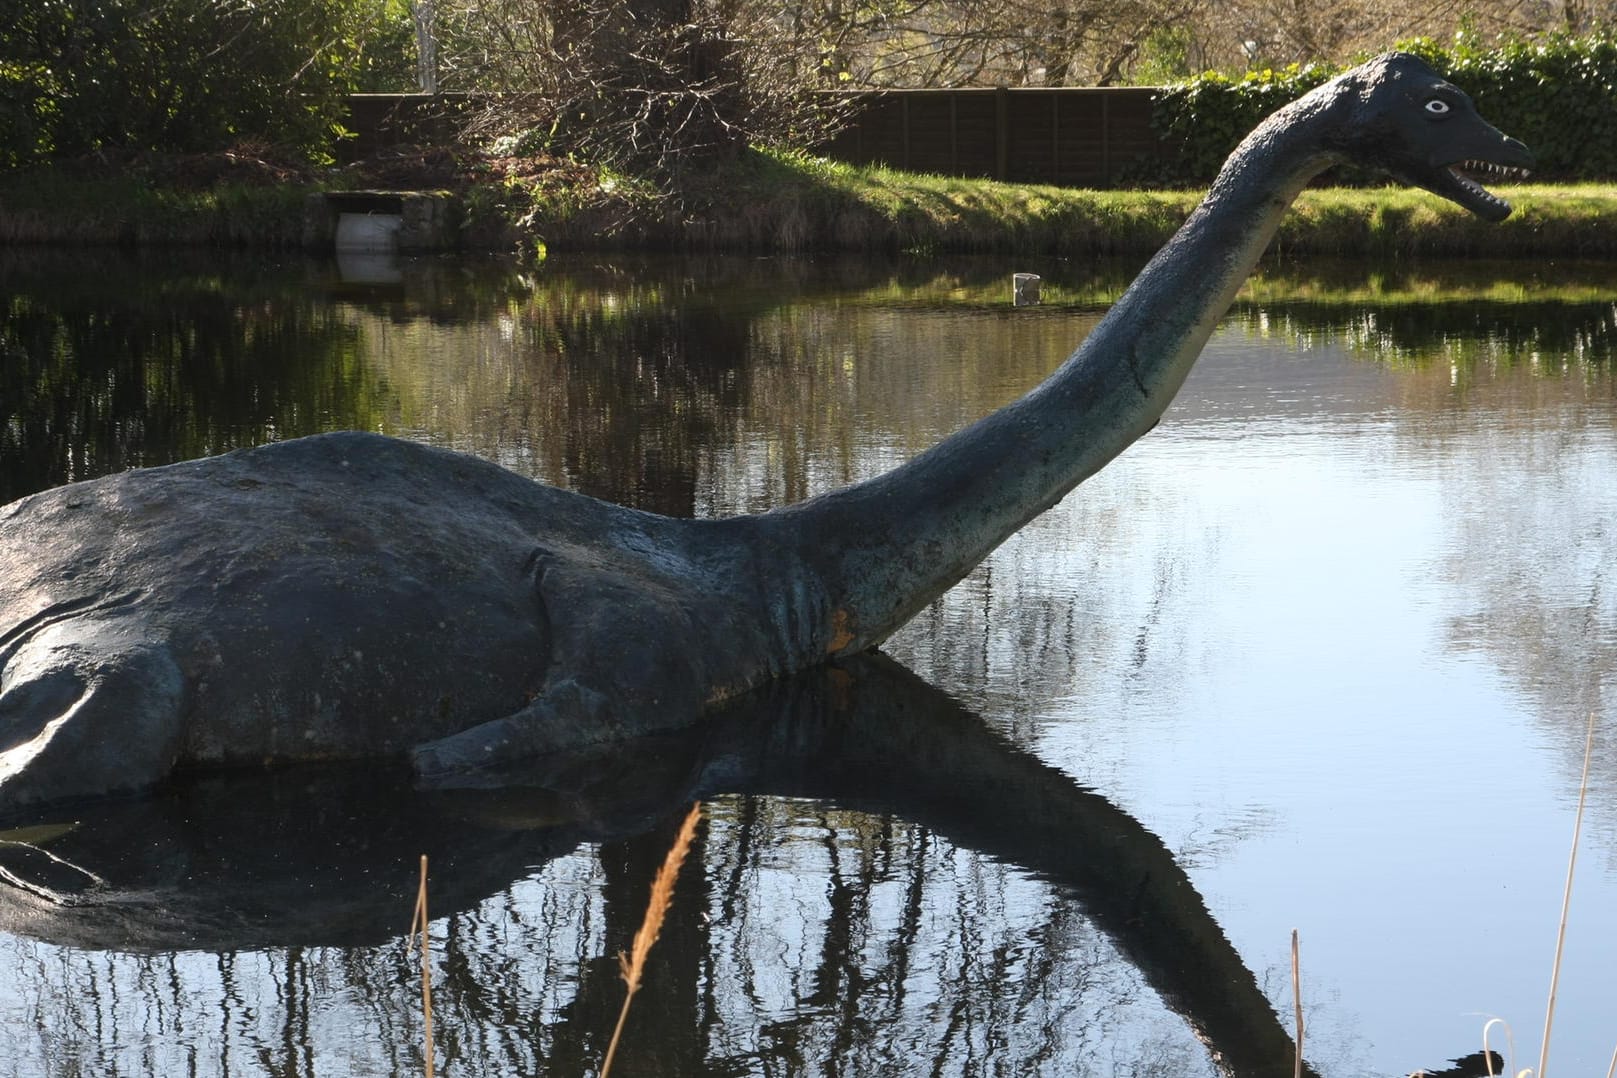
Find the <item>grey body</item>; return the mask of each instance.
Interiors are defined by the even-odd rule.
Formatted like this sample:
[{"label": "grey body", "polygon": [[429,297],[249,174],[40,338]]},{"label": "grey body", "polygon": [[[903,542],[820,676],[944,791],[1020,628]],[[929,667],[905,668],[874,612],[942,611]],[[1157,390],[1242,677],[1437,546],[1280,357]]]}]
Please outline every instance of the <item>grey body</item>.
[{"label": "grey body", "polygon": [[511,754],[579,744],[686,722],[710,704],[803,662],[792,651],[795,589],[763,596],[766,576],[796,579],[789,553],[736,536],[738,521],[676,521],[546,487],[474,457],[371,434],[344,431],[58,488],[0,509],[0,611],[4,612],[0,722],[9,750],[0,760],[0,790],[13,803],[147,785],[179,765],[212,766],[399,753],[477,727],[479,751]]},{"label": "grey body", "polygon": [[411,752],[420,772],[466,776],[507,759],[689,723],[713,705],[786,672],[873,647],[973,568],[995,546],[1121,452],[1157,422],[1299,190],[1328,165],[1351,160],[1437,192],[1492,220],[1510,208],[1447,168],[1464,160],[1523,167],[1528,152],[1477,117],[1468,100],[1413,57],[1391,55],[1356,68],[1275,114],[1241,144],[1203,202],[1074,355],[1030,394],[880,478],[763,515],[687,522],[629,510],[534,483],[472,458],[368,434],[325,435],[168,467],[130,472],[42,493],[0,509],[0,808],[150,786],[177,768]]}]

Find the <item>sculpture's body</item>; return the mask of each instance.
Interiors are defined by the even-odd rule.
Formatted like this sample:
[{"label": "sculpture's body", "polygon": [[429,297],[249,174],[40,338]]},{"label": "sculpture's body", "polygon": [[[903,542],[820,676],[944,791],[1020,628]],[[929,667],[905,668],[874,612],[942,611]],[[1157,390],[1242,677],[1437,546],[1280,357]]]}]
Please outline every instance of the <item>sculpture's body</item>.
[{"label": "sculpture's body", "polygon": [[679,522],[538,485],[477,460],[368,434],[334,434],[63,487],[0,508],[0,811],[28,802],[145,787],[177,767],[408,752],[425,773],[466,772],[492,761],[689,722],[706,707],[780,674],[874,646],[968,572],[995,546],[1155,425],[1299,189],[1326,166],[1349,159],[1446,196],[1484,217],[1502,219],[1510,207],[1448,170],[1456,162],[1527,165],[1526,149],[1478,119],[1468,100],[1415,59],[1395,55],[1357,68],[1276,114],[1240,146],[1199,208],[1072,357],[1038,389],[886,476],[762,516]]}]

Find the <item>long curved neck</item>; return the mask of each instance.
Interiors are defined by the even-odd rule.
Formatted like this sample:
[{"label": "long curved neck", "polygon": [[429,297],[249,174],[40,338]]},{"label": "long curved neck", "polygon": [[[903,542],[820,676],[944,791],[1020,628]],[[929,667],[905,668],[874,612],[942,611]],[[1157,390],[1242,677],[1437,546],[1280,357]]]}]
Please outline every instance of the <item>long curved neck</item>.
[{"label": "long curved neck", "polygon": [[1072,356],[1038,388],[885,475],[766,515],[762,521],[822,577],[829,605],[828,624],[814,647],[832,655],[849,654],[877,644],[964,576],[1009,535],[1053,504],[1155,426],[1303,185],[1337,158],[1322,148],[1314,128],[1323,109],[1302,107],[1306,97],[1262,125],[1233,153],[1208,195]]}]

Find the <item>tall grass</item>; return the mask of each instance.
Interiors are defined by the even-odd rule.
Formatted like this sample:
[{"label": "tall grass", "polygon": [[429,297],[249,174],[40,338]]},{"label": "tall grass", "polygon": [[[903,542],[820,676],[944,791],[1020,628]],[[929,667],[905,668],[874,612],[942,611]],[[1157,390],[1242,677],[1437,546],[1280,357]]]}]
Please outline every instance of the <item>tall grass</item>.
[{"label": "tall grass", "polygon": [[1300,941],[1298,929],[1293,928],[1291,935],[1291,974],[1293,993],[1295,1030],[1294,1078],[1302,1078],[1305,1026],[1301,993],[1300,974]]},{"label": "tall grass", "polygon": [[1590,762],[1594,738],[1595,715],[1592,710],[1588,717],[1579,792],[1558,928],[1537,1071],[1537,1078],[1545,1078],[1548,1057],[1552,1034],[1560,971],[1564,950],[1567,923],[1574,880],[1582,821],[1587,797]]},{"label": "tall grass", "polygon": [[647,957],[658,937],[671,904],[679,871],[691,847],[701,815],[701,802],[696,802],[687,814],[672,845],[654,879],[646,911],[628,954],[619,953],[620,973],[626,985],[626,995],[610,1042],[601,1067],[599,1078],[607,1078],[617,1051],[633,998],[640,988]]},{"label": "tall grass", "polygon": [[431,990],[431,962],[427,898],[428,858],[423,854],[420,859],[420,871],[417,898],[408,937],[412,945],[419,939],[421,966],[422,1000],[424,1024],[424,1053],[426,1078],[434,1078],[435,1068]]},{"label": "tall grass", "polygon": [[21,173],[0,174],[0,245],[31,244],[157,246],[178,245],[293,249],[301,243],[305,190],[296,184],[254,186],[223,184],[211,189],[189,191],[165,187],[137,177],[83,178],[44,168]]},{"label": "tall grass", "polygon": [[[1560,972],[1565,950],[1565,940],[1583,819],[1589,785],[1589,772],[1594,740],[1596,716],[1592,710],[1587,720],[1579,793],[1574,819],[1574,824],[1551,972],[1541,1044],[1536,1068],[1525,1068],[1514,1072],[1516,1078],[1545,1078],[1554,1024]],[[1509,1065],[1514,1070],[1514,1047],[1509,1025],[1494,1017],[1483,1026],[1483,1046],[1485,1055],[1489,1052],[1488,1031],[1495,1025],[1503,1026],[1506,1035]],[[1615,1048],[1606,1078],[1617,1074],[1617,1049]],[[1494,1074],[1491,1057],[1488,1055],[1488,1073],[1491,1078]]]},{"label": "tall grass", "polygon": [[[699,801],[690,808],[653,880],[643,918],[628,952],[618,953],[620,974],[626,986],[626,994],[597,1078],[609,1078],[633,999],[641,987],[649,954],[658,939],[671,906],[679,873],[693,845],[703,806]],[[421,946],[422,1001],[425,1035],[425,1075],[434,1078],[434,1057],[430,962],[429,918],[427,904],[428,857],[420,857],[420,873],[416,902],[407,937],[409,947]],[[1302,1075],[1301,1051],[1302,1039],[1300,987],[1296,963],[1297,933],[1293,930],[1293,984],[1298,993],[1298,1053],[1297,1074]]]}]

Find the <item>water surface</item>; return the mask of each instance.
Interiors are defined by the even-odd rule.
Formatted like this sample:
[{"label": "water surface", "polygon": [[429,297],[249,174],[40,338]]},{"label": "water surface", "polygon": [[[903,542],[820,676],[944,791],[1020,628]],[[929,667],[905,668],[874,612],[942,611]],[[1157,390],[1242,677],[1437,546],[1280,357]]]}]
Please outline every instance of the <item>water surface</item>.
[{"label": "water surface", "polygon": [[[1616,1039],[1607,1002],[1617,993],[1617,733],[1605,682],[1617,665],[1617,447],[1611,266],[1268,266],[1229,316],[1159,429],[1014,538],[885,647],[892,659],[787,686],[701,733],[541,770],[520,791],[446,801],[414,794],[388,770],[203,779],[153,799],[84,811],[76,831],[33,833],[40,846],[115,883],[118,902],[84,911],[14,901],[1,919],[0,1074],[421,1074],[418,980],[404,946],[419,853],[431,854],[440,1074],[592,1074],[622,999],[613,956],[632,938],[651,876],[686,800],[705,797],[710,816],[632,1020],[620,1074],[1205,1074],[1227,1065],[1289,1073],[1290,930],[1300,930],[1308,1060],[1322,1075],[1403,1074],[1476,1050],[1489,1015],[1511,1021],[1521,1067],[1535,1065],[1588,716],[1600,724],[1550,1064],[1564,1074],[1603,1073]],[[334,428],[372,428],[475,452],[548,482],[679,516],[759,510],[877,473],[1032,386],[1081,340],[1134,267],[747,260],[409,263],[394,267],[20,252],[0,262],[0,502],[80,478]],[[65,893],[85,889],[75,871],[13,847],[0,865]],[[1051,303],[1011,310],[1011,270],[1042,272]]]}]

